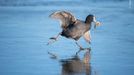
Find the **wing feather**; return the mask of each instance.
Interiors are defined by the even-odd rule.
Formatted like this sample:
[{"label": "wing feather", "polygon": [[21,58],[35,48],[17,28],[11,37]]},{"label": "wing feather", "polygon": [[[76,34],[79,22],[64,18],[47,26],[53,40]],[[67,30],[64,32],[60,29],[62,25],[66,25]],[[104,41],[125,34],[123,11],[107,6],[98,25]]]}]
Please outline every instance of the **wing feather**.
[{"label": "wing feather", "polygon": [[57,11],[53,13],[49,16],[52,18],[60,20],[61,24],[61,27],[64,28],[65,28],[69,25],[75,23],[76,19],[70,12],[64,11]]}]

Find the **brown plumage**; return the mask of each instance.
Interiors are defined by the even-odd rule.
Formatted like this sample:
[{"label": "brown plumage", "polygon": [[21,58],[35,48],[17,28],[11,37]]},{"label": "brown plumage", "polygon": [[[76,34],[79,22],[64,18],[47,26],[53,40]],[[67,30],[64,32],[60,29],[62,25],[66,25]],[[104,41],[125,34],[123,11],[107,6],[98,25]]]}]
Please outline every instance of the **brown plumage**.
[{"label": "brown plumage", "polygon": [[94,22],[95,22],[95,26],[99,25],[100,23],[96,21],[96,19],[94,15],[88,15],[85,20],[86,21],[82,21],[80,20],[75,18],[70,12],[64,11],[58,11],[53,13],[49,16],[52,18],[60,20],[61,24],[62,32],[59,33],[58,36],[50,38],[51,39],[57,40],[55,39],[57,39],[59,35],[64,36],[64,37],[74,39],[76,41],[78,41],[80,38],[81,37],[83,36],[85,40],[89,43],[90,43],[91,39],[89,30],[91,29],[91,23]]}]

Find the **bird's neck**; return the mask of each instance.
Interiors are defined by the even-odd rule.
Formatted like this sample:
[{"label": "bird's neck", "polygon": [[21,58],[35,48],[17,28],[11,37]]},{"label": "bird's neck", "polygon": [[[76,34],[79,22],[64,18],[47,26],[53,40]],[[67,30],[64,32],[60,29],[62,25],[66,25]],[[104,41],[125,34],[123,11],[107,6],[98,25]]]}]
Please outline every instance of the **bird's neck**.
[{"label": "bird's neck", "polygon": [[87,24],[91,24],[92,21],[85,20],[86,25]]},{"label": "bird's neck", "polygon": [[91,22],[85,22],[87,28],[90,29],[91,27]]},{"label": "bird's neck", "polygon": [[92,25],[90,24],[86,24],[87,31],[90,30]]},{"label": "bird's neck", "polygon": [[85,22],[87,28],[90,29],[91,27],[91,25],[92,21],[86,19]]}]

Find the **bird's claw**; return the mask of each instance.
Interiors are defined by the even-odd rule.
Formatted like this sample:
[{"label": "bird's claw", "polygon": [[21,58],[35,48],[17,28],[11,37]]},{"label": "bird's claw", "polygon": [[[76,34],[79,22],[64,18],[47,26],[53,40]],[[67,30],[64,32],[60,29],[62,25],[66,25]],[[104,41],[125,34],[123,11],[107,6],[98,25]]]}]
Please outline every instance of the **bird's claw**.
[{"label": "bird's claw", "polygon": [[79,51],[76,52],[76,54],[77,56],[79,52],[83,50],[89,50],[90,53],[91,49],[92,48],[85,48],[81,47],[80,46]]},{"label": "bird's claw", "polygon": [[50,39],[48,43],[46,44],[48,45],[55,42],[56,40],[57,42],[57,38],[55,37],[50,37],[52,38],[48,38]]},{"label": "bird's claw", "polygon": [[48,39],[55,40],[56,42],[57,38],[56,37],[52,37]]},{"label": "bird's claw", "polygon": [[91,48],[82,48],[82,47],[78,50],[89,50],[90,52]]},{"label": "bird's claw", "polygon": [[85,48],[80,47],[79,50],[85,50]]}]

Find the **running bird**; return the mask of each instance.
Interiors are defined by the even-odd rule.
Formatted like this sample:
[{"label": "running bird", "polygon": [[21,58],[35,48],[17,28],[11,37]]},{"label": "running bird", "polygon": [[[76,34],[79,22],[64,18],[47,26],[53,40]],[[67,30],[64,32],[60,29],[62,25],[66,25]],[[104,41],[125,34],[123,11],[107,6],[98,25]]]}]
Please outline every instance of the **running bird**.
[{"label": "running bird", "polygon": [[50,37],[51,41],[48,42],[48,44],[52,43],[52,41],[53,39],[53,43],[55,41],[58,39],[59,35],[63,36],[67,38],[70,38],[75,40],[77,45],[80,47],[80,50],[84,50],[85,49],[81,47],[77,42],[80,38],[81,37],[83,36],[87,43],[88,42],[90,45],[91,39],[90,35],[91,23],[94,22],[95,24],[94,28],[95,27],[100,25],[100,22],[97,22],[95,16],[91,14],[86,17],[85,21],[81,21],[81,20],[75,18],[70,12],[64,11],[58,11],[53,13],[48,17],[50,17],[56,19],[58,19],[60,21],[62,30],[56,37],[51,37],[51,39]]}]

